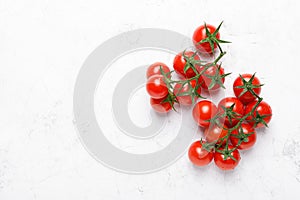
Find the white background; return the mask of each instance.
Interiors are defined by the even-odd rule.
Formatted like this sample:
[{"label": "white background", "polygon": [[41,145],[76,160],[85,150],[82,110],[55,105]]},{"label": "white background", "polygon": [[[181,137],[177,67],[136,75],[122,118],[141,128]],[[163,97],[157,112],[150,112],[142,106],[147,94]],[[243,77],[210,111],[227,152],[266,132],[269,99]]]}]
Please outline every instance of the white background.
[{"label": "white background", "polygon": [[[117,0],[104,1],[78,0],[67,1],[55,0],[26,0],[0,0],[0,191],[0,199],[73,199],[150,199],[218,199],[292,199],[300,195],[300,121],[298,116],[300,112],[299,103],[300,99],[298,55],[299,47],[299,13],[300,3],[296,0],[274,1],[276,0],[256,1],[169,0],[127,1]],[[85,59],[96,47],[109,38],[125,31],[141,28],[161,28],[173,30],[188,36],[192,35],[194,29],[204,21],[217,25],[221,20],[225,21],[221,34],[223,38],[234,42],[226,47],[228,54],[224,62],[227,71],[232,71],[233,75],[225,83],[230,86],[237,73],[249,72],[257,74],[265,85],[261,94],[273,109],[274,115],[269,129],[260,130],[256,147],[248,152],[243,152],[240,165],[233,172],[221,172],[213,164],[202,169],[193,167],[186,155],[171,166],[156,173],[144,175],[129,175],[116,172],[103,166],[92,158],[81,145],[72,122],[72,99],[73,87],[80,68]],[[227,91],[228,95],[233,94],[229,87]]]}]

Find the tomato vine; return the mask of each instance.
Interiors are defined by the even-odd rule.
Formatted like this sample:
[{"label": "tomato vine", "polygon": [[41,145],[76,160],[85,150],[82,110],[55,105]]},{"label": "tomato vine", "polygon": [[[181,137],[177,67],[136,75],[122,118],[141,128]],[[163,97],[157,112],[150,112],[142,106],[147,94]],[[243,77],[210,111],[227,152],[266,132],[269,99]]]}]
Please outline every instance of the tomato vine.
[{"label": "tomato vine", "polygon": [[[201,119],[195,119],[195,117],[201,117],[195,105],[193,112],[193,116],[196,122],[201,126],[206,128],[205,134],[209,134],[209,128],[216,130],[216,125],[219,129],[221,137],[214,141],[215,135],[208,138],[201,139],[198,144],[196,141],[192,146],[194,148],[200,148],[208,153],[211,156],[204,156],[205,162],[197,161],[197,154],[198,150],[190,150],[188,155],[192,156],[191,160],[200,165],[209,163],[207,159],[212,159],[212,151],[215,155],[214,160],[218,167],[225,170],[234,168],[239,161],[240,157],[238,149],[242,149],[242,144],[249,142],[251,136],[255,143],[256,137],[254,128],[268,125],[272,115],[270,106],[264,102],[264,106],[269,112],[269,114],[259,113],[258,108],[263,103],[263,99],[260,95],[262,85],[254,74],[247,74],[239,75],[234,84],[234,92],[236,97],[228,98],[235,101],[239,106],[235,107],[235,102],[229,106],[220,105],[215,113],[216,106],[211,102],[207,101],[201,101],[196,104],[203,103],[201,105],[211,106],[215,108],[205,109],[210,113],[203,113],[205,120]],[[196,50],[192,52],[185,50],[177,55],[174,60],[174,69],[180,75],[184,76],[184,79],[178,80],[171,79],[174,71],[170,71],[163,63],[159,68],[159,74],[162,78],[168,93],[161,102],[169,104],[176,112],[174,104],[180,103],[179,98],[184,97],[190,98],[182,102],[188,105],[194,104],[197,98],[205,99],[207,98],[200,95],[200,87],[210,91],[216,88],[221,88],[225,89],[224,82],[225,77],[229,76],[232,73],[225,73],[222,67],[221,59],[227,54],[222,48],[220,44],[232,42],[221,40],[219,32],[223,22],[216,28],[205,23],[204,26],[200,26],[195,32],[203,34],[203,30],[205,30],[205,36],[201,35],[202,40],[194,42]],[[213,57],[213,61],[200,60],[203,54],[203,49]],[[179,60],[179,65],[175,67],[175,59]],[[247,106],[247,113],[244,113],[244,106]],[[246,133],[243,127],[248,127]],[[194,34],[193,38],[200,39]],[[250,144],[244,145],[248,148]],[[235,138],[233,143],[231,138]],[[229,166],[223,166],[224,163]],[[194,115],[194,111],[198,113]],[[212,114],[209,118],[208,114]],[[227,121],[225,126],[225,118]],[[223,161],[219,161],[222,157]],[[185,59],[182,62],[181,58]],[[160,83],[159,87],[163,86]],[[224,100],[226,104],[226,97]]]}]

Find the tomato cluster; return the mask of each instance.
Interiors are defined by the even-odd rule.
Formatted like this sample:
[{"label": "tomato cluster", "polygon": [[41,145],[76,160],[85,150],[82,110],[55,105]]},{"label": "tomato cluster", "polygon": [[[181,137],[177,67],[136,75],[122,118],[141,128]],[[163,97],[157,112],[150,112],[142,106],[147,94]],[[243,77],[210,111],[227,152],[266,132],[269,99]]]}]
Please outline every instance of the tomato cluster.
[{"label": "tomato cluster", "polygon": [[[203,166],[208,164],[208,158],[211,162],[214,159],[215,164],[222,170],[230,170],[235,168],[238,164],[240,160],[240,155],[239,150],[246,150],[252,148],[256,142],[256,129],[265,126],[270,122],[272,115],[272,108],[258,96],[262,86],[257,78],[253,75],[250,76],[249,80],[244,79],[250,75],[248,74],[243,74],[235,80],[233,88],[236,97],[225,97],[216,105],[210,101],[206,100],[199,101],[194,107],[193,112],[193,116],[195,121],[199,126],[204,128],[204,139],[194,142],[189,149],[189,158],[196,166]],[[243,87],[250,81],[255,80],[255,85],[252,83],[257,90],[248,89],[251,87],[244,87],[247,89],[241,90],[239,89]]]},{"label": "tomato cluster", "polygon": [[[219,30],[222,23],[216,28],[211,25],[204,24],[196,29],[193,36],[193,40],[196,51],[184,51],[177,54],[174,59],[173,64],[174,72],[167,65],[161,62],[157,62],[149,66],[146,73],[147,79],[146,89],[150,97],[150,104],[155,111],[161,113],[166,113],[173,109],[175,110],[174,104],[189,106],[195,104],[192,111],[193,118],[198,125],[204,129],[204,137],[192,144],[189,149],[188,154],[190,160],[194,165],[201,166],[208,165],[213,159],[217,167],[223,170],[230,170],[235,168],[241,159],[239,151],[249,149],[254,146],[256,139],[256,128],[267,126],[271,119],[272,115],[272,109],[260,96],[262,84],[255,74],[243,74],[236,78],[233,84],[234,97],[226,97],[220,100],[217,105],[201,96],[201,91],[205,90],[209,92],[223,88],[225,79],[230,73],[225,73],[223,68],[219,62],[222,57],[227,53],[222,50],[220,44],[229,42],[220,39],[220,35]],[[172,80],[171,76],[173,72],[179,74],[180,80]],[[204,60],[208,56],[213,58],[214,62]],[[200,98],[205,99],[194,103]]]}]

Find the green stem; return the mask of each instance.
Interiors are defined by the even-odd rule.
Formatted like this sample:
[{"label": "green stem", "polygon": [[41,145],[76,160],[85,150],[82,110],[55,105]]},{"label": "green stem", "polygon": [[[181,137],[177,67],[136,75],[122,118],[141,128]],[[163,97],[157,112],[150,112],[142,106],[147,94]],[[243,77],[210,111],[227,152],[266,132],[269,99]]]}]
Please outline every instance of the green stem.
[{"label": "green stem", "polygon": [[[255,95],[258,99],[258,100],[252,110],[241,118],[240,118],[238,123],[233,127],[225,130],[229,131],[228,132],[228,134],[223,138],[226,139],[226,144],[225,149],[228,150],[229,139],[231,135],[232,131],[240,127],[241,124],[245,121],[247,117],[251,116],[255,113],[254,112],[263,99],[264,98],[259,97],[258,95],[254,93]],[[241,141],[240,143],[241,138],[240,137],[238,144],[232,149],[234,149],[233,151],[237,149],[239,145],[243,142]]]},{"label": "green stem", "polygon": [[222,52],[212,63],[205,65],[203,70],[195,75],[196,76],[183,80],[169,80],[169,83],[172,84],[174,83],[185,84],[190,81],[199,79],[199,78],[206,70],[212,66],[217,65],[218,61],[226,54],[226,52]]}]

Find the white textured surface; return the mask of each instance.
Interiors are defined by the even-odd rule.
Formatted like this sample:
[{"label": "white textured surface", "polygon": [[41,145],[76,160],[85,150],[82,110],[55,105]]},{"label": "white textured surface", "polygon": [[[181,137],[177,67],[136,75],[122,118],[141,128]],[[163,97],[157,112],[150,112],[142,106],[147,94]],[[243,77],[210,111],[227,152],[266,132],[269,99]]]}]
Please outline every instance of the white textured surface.
[{"label": "white textured surface", "polygon": [[[267,0],[263,1],[229,1],[187,0],[109,1],[91,1],[75,0],[71,1],[47,0],[0,0],[0,181],[0,199],[73,199],[184,199],[218,199],[293,199],[300,195],[300,123],[298,115],[300,111],[299,78],[299,62],[296,55],[300,44],[298,37],[300,31],[299,22],[299,13],[300,4],[298,0],[282,1]],[[169,167],[156,173],[138,176],[122,174],[109,169],[96,162],[85,150],[79,141],[72,123],[72,93],[76,76],[84,60],[94,48],[107,39],[122,32],[138,28],[150,27],[170,29],[191,36],[195,28],[204,21],[217,25],[222,20],[226,21],[222,30],[223,37],[233,42],[228,48],[228,54],[224,63],[233,74],[227,81],[228,85],[239,72],[256,72],[265,84],[262,95],[272,106],[274,115],[269,129],[260,131],[256,147],[250,151],[242,153],[242,160],[238,168],[232,172],[221,172],[214,165],[201,169],[193,167],[185,156]],[[233,94],[229,89],[228,94]]]}]

